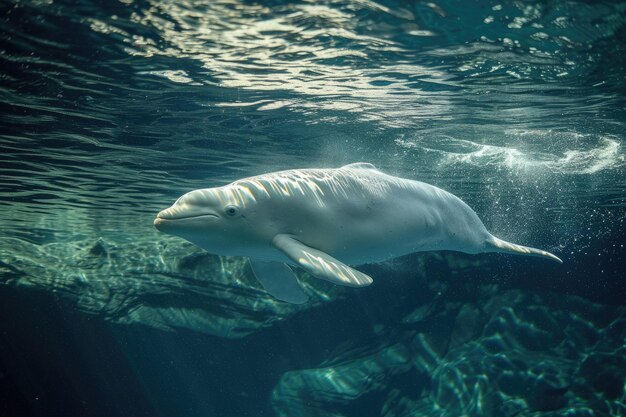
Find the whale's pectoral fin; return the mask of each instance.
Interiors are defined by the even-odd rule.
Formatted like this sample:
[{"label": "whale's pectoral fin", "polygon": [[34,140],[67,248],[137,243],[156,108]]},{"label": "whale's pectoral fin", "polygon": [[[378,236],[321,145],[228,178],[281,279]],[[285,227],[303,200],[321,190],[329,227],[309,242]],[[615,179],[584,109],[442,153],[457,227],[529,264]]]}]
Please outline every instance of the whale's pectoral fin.
[{"label": "whale's pectoral fin", "polygon": [[355,287],[360,287],[369,285],[373,282],[372,278],[348,266],[327,254],[316,249],[307,246],[293,238],[287,235],[279,234],[273,240],[274,245],[298,265],[314,276],[340,285]]},{"label": "whale's pectoral fin", "polygon": [[291,268],[285,264],[280,262],[269,262],[250,259],[250,263],[257,279],[262,285],[266,291],[276,298],[283,301],[295,304],[300,304],[304,303],[308,300],[308,296],[304,292]]}]

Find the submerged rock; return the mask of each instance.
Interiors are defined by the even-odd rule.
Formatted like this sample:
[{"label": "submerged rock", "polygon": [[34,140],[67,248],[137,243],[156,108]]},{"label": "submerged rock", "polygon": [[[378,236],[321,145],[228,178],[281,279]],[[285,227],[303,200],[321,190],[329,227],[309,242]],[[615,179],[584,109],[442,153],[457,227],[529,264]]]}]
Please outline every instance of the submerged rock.
[{"label": "submerged rock", "polygon": [[[102,238],[34,243],[16,238],[0,238],[0,285],[46,291],[76,304],[78,309],[87,313],[96,314],[113,323],[145,325],[168,331],[182,329],[231,338],[239,338],[283,320],[296,312],[318,306],[347,293],[356,294],[357,290],[335,286],[309,276],[298,268],[294,269],[310,299],[305,305],[294,305],[278,301],[269,295],[256,280],[245,258],[214,256],[188,243],[166,237],[155,238],[149,234],[132,237],[133,241],[119,242]],[[447,275],[461,271],[474,271],[485,264],[478,259],[469,261],[449,254],[432,253],[403,259],[399,264],[412,269],[409,281],[426,281],[426,271]],[[377,284],[379,290],[387,283],[383,275]],[[438,281],[429,280],[431,284],[442,290]],[[377,276],[385,273],[383,265]],[[416,263],[420,268],[413,269],[412,263]]]},{"label": "submerged rock", "polygon": [[335,298],[342,289],[308,278],[302,279],[303,285],[312,300],[305,306],[297,306],[275,300],[264,291],[257,282],[244,258],[224,258],[211,255],[189,244],[163,240],[155,241],[147,239],[123,244],[111,242],[104,239],[49,243],[38,245],[18,239],[5,238],[0,243],[0,282],[9,286],[53,292],[60,298],[75,303],[78,309],[91,314],[97,314],[111,322],[125,324],[141,324],[165,330],[185,329],[230,338],[238,338],[282,320],[297,311]]},{"label": "submerged rock", "polygon": [[626,364],[626,346],[623,346],[619,355],[603,353],[591,353],[582,363],[579,370],[579,375],[597,392],[601,393],[608,398],[612,400],[617,400],[624,396]]},{"label": "submerged rock", "polygon": [[[166,239],[157,241],[112,242],[105,239],[37,244],[6,238],[0,241],[0,284],[19,289],[42,290],[74,303],[80,311],[101,316],[111,323],[144,325],[168,331],[183,329],[235,339],[262,330],[303,310],[318,306],[317,316],[332,319],[337,311],[321,305],[349,291],[357,302],[372,290],[376,300],[401,300],[395,306],[377,305],[383,311],[395,314],[372,321],[371,340],[356,342],[351,334],[346,335],[347,345],[326,356],[327,360],[304,369],[293,369],[283,374],[272,391],[271,404],[278,416],[328,416],[341,417],[379,415],[386,417],[405,417],[423,415],[454,417],[464,415],[481,417],[615,416],[626,415],[626,360],[626,308],[594,304],[582,298],[560,294],[536,294],[519,290],[503,291],[494,283],[478,284],[470,278],[484,269],[480,262],[469,263],[448,254],[427,254],[407,260],[421,265],[418,275],[359,293],[303,276],[302,284],[312,300],[301,307],[277,301],[261,289],[244,258],[215,257],[190,245]],[[418,301],[403,296],[408,282],[427,293]],[[375,311],[370,302],[364,310]]]},{"label": "submerged rock", "polygon": [[287,417],[332,415],[339,416],[344,415],[342,408],[351,403],[357,401],[374,392],[379,391],[389,384],[395,375],[406,373],[410,368],[410,353],[406,345],[396,344],[379,350],[360,358],[350,358],[338,363],[323,365],[319,368],[289,372],[283,375],[273,394],[273,403],[278,415]]},{"label": "submerged rock", "polygon": [[[597,305],[577,297],[554,294],[537,295],[515,290],[493,295],[493,290],[483,292],[489,296],[460,306],[455,303],[439,302],[437,307],[419,307],[404,319],[417,328],[398,337],[396,344],[375,354],[347,360],[339,365],[288,372],[279,382],[273,393],[274,408],[280,416],[315,416],[315,410],[341,410],[344,417],[362,415],[351,411],[361,409],[364,396],[377,396],[382,402],[380,415],[391,417],[426,415],[453,417],[464,415],[490,417],[623,415],[625,398],[623,388],[626,381],[625,326],[626,308]],[[403,352],[402,360],[380,360],[390,357],[389,351]],[[434,317],[438,326],[429,325]]]}]

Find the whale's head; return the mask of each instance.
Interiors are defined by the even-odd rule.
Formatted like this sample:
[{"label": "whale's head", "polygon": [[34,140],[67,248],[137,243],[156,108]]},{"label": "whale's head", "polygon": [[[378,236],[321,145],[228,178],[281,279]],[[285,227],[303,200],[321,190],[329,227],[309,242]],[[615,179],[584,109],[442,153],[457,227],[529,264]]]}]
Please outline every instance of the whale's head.
[{"label": "whale's head", "polygon": [[254,213],[253,200],[243,198],[227,186],[223,187],[195,190],[183,195],[170,207],[158,213],[153,225],[160,231],[183,238],[213,253],[223,255],[234,255],[246,253],[246,246],[254,245],[259,238],[246,215]]}]

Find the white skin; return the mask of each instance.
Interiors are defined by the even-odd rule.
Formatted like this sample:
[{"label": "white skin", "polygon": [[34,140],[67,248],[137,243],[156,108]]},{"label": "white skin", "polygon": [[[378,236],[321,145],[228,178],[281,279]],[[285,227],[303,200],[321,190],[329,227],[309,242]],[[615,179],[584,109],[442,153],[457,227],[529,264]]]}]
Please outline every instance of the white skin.
[{"label": "white skin", "polygon": [[268,261],[276,261],[294,264],[298,263],[276,247],[275,236],[286,235],[307,246],[327,254],[346,264],[355,265],[381,261],[414,252],[437,250],[451,250],[469,253],[492,252],[504,252],[546,257],[557,260],[555,256],[543,251],[504,242],[492,236],[472,209],[457,197],[436,187],[416,181],[391,176],[381,172],[369,164],[358,163],[335,169],[316,169],[284,171],[243,179],[222,187],[195,190],[184,195],[171,207],[159,213],[154,224],[160,231],[181,237],[214,254],[246,257]]}]

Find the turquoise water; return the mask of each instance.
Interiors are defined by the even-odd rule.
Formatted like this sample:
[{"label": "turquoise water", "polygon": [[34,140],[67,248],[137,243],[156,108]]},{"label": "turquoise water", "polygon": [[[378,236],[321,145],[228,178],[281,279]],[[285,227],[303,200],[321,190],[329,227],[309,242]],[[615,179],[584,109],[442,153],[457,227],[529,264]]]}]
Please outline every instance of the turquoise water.
[{"label": "turquoise water", "polygon": [[[507,416],[625,416],[626,291],[624,267],[626,75],[626,3],[571,1],[540,2],[384,1],[122,1],[114,2],[32,0],[0,4],[0,415],[65,416]],[[217,258],[180,239],[157,233],[152,224],[155,215],[189,190],[227,184],[235,179],[284,169],[339,166],[358,161],[370,162],[386,173],[434,184],[464,199],[479,215],[489,230],[503,239],[549,250],[564,259],[564,265],[504,255],[465,255],[449,252],[427,253],[358,268],[375,278],[374,285],[361,289],[335,287],[297,271],[311,301],[301,307],[278,302],[261,289],[244,258]]]}]

